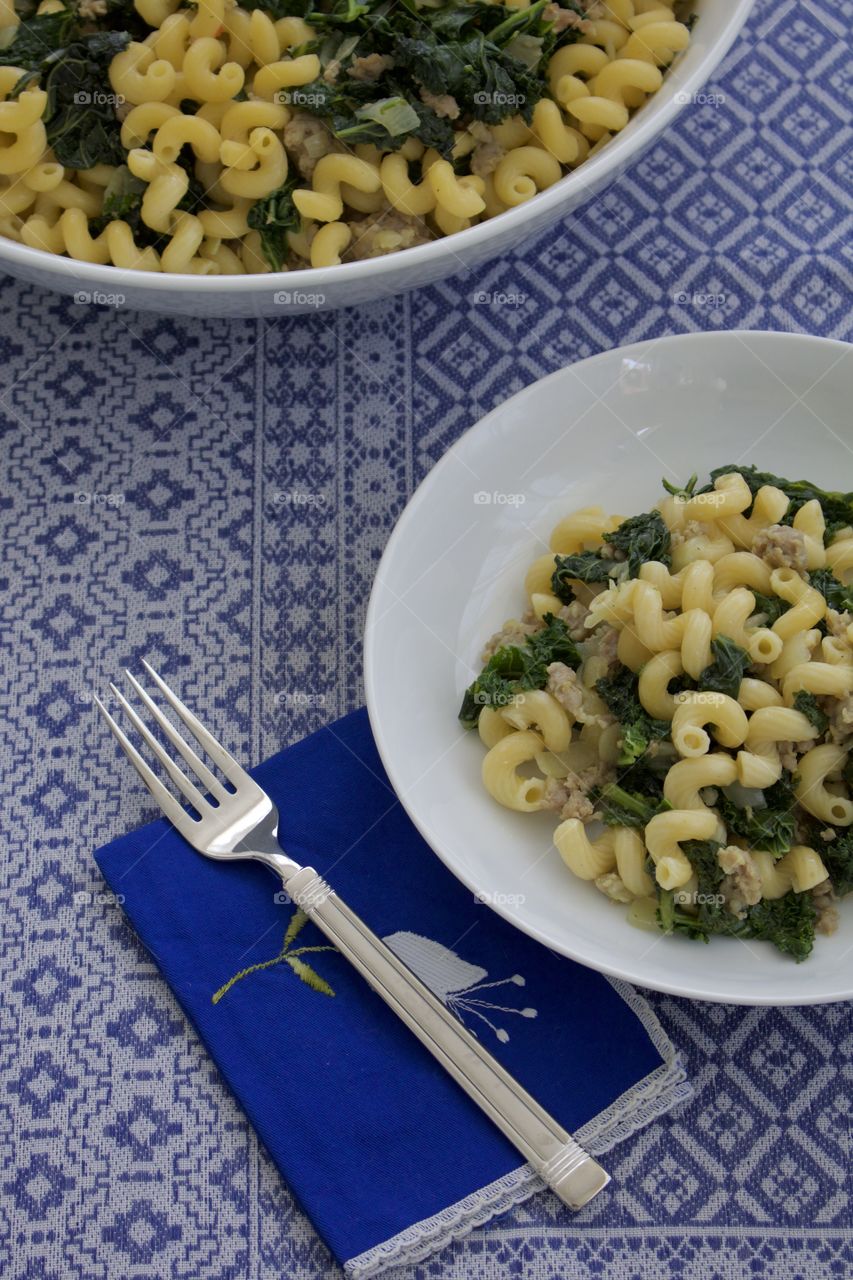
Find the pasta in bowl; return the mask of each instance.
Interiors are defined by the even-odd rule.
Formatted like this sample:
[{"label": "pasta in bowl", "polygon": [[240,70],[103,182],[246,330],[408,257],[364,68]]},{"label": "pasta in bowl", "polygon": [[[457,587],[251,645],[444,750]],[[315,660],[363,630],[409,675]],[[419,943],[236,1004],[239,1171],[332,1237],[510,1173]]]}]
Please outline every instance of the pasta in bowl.
[{"label": "pasta in bowl", "polygon": [[[296,283],[344,265],[351,289],[308,305],[358,301],[359,279],[402,276],[383,261],[402,250],[420,255],[423,278],[460,265],[458,254],[441,253],[443,239],[470,233],[472,259],[501,247],[487,226],[492,221],[535,229],[538,218],[513,218],[547,195],[578,167],[600,180],[630,146],[616,148],[625,127],[638,140],[653,129],[634,130],[632,116],[660,103],[659,119],[690,94],[662,90],[673,59],[686,60],[688,85],[692,18],[671,0],[535,0],[509,3],[345,0],[201,0],[189,6],[167,0],[4,0],[0,13],[0,112],[4,119],[0,160],[0,252],[13,268],[33,263],[30,250],[80,262],[79,279],[107,279],[111,268],[144,294],[164,296],[170,284],[145,277],[191,275],[197,289],[252,297],[263,306],[295,304],[264,294],[262,277],[283,272]],[[721,55],[746,13],[747,2],[721,23],[716,7],[700,0],[695,9],[714,8],[707,20],[714,55]],[[710,50],[700,48],[693,59],[692,79],[710,67]]]},{"label": "pasta in bowl", "polygon": [[[841,343],[802,335],[740,331],[670,336],[605,352],[559,370],[510,397],[460,436],[420,484],[398,522],[377,571],[365,625],[365,691],[375,738],[391,784],[422,836],[479,903],[555,951],[619,979],[693,998],[762,1005],[852,999],[853,909],[842,899],[836,933],[817,936],[808,961],[798,964],[769,943],[717,933],[703,946],[683,931],[633,928],[625,922],[629,908],[569,872],[554,842],[555,828],[574,815],[551,808],[512,809],[496,801],[482,783],[482,765],[488,751],[476,729],[457,720],[462,694],[482,673],[484,641],[533,606],[525,590],[539,595],[538,644],[577,675],[570,659],[552,655],[557,636],[542,627],[554,572],[551,536],[572,513],[598,507],[582,519],[572,515],[567,534],[589,539],[591,552],[603,544],[602,533],[634,514],[676,497],[661,490],[661,477],[684,494],[694,472],[704,480],[727,459],[784,476],[810,476],[823,490],[851,489],[849,391],[853,349]],[[749,742],[733,745],[744,729],[739,712],[713,698],[706,723],[697,723],[689,699],[678,723],[686,765],[670,781],[673,809],[691,810],[693,785],[709,803],[714,789],[735,808],[751,800],[754,818],[761,809],[755,793],[773,788],[750,777],[744,795],[723,776],[702,784],[690,778],[691,766],[709,755],[771,757],[773,716],[740,707],[752,727]],[[667,675],[667,663],[684,664],[681,649],[697,643],[698,630],[679,641],[678,603],[662,593],[660,620],[647,602],[639,608],[644,628],[662,627],[662,657],[644,676],[644,696],[713,695],[688,674]],[[715,554],[763,556],[763,550],[713,545],[706,530],[703,549],[719,575],[711,595],[734,596],[725,624],[753,666],[773,656],[739,593],[775,594],[727,577]],[[540,758],[561,753],[566,717],[541,712],[540,690],[531,688],[512,719],[520,753],[528,733],[543,740]],[[643,824],[618,835],[626,888],[649,883],[631,877],[627,847],[653,816],[640,806]],[[516,762],[515,772],[536,786],[526,797],[535,806],[550,778],[534,763]],[[826,614],[803,629],[821,636],[808,661],[818,672],[824,658]],[[669,576],[678,575],[691,548],[689,527],[686,552],[671,533]],[[576,813],[590,842],[618,830]],[[618,637],[611,637],[587,675],[604,677]],[[670,705],[650,704],[649,722],[662,721],[671,737]],[[574,720],[569,752],[595,732]],[[788,527],[798,511],[779,514],[770,505],[762,518]],[[798,606],[781,595],[775,607],[796,622]],[[677,765],[683,758],[663,739],[654,748]],[[783,745],[781,783],[792,784],[791,760]],[[627,747],[639,753],[645,740],[634,729]],[[824,549],[841,530],[832,514]],[[831,770],[825,788],[846,794]],[[662,592],[666,579],[635,577]],[[830,873],[831,861],[821,843],[815,848]],[[850,573],[830,564],[843,587]],[[649,558],[653,549],[647,536],[637,541]],[[623,673],[630,694],[637,671]],[[656,823],[652,836],[672,835]],[[837,820],[822,824],[850,832]]]},{"label": "pasta in bowl", "polygon": [[713,935],[768,942],[800,962],[810,955],[817,933],[834,933],[838,923],[837,901],[853,889],[853,494],[829,493],[808,482],[792,482],[747,466],[721,467],[701,489],[694,478],[647,513],[625,519],[592,505],[564,518],[552,532],[549,551],[532,563],[526,578],[527,609],[488,641],[483,670],[466,690],[459,719],[478,730],[485,748],[482,781],[495,801],[516,812],[548,811],[561,818],[552,838],[566,867],[614,902],[628,905],[629,920],[643,927],[707,941]]}]

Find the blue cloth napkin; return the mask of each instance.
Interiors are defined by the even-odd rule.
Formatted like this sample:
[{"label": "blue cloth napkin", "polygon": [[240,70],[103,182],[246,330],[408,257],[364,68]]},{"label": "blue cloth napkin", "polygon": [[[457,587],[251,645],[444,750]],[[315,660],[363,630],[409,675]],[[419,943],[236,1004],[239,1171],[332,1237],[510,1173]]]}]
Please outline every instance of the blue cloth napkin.
[{"label": "blue cloth napkin", "polygon": [[[392,1264],[414,1261],[529,1196],[542,1185],[518,1154],[339,955],[284,897],[277,880],[260,864],[217,863],[201,857],[162,819],[116,840],[96,853],[102,872],[240,1102],[289,1186],[336,1258],[355,1277],[369,1276]],[[598,1154],[688,1095],[679,1062],[646,1004],[630,989],[552,953],[503,921],[452,877],[416,832],[386,779],[364,711],[358,711],[270,759],[252,772],[280,807],[282,843],[293,857],[323,873],[346,901],[417,971],[540,1102]]]}]

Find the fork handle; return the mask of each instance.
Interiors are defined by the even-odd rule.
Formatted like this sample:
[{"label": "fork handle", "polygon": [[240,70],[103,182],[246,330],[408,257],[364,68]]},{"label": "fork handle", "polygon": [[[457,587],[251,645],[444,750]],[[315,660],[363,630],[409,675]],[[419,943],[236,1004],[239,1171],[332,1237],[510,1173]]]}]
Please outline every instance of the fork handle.
[{"label": "fork handle", "polygon": [[464,1090],[524,1156],[538,1174],[566,1205],[577,1210],[594,1197],[611,1180],[605,1171],[482,1046],[434,994],[332,890],[313,868],[307,867],[284,879],[285,890]]}]

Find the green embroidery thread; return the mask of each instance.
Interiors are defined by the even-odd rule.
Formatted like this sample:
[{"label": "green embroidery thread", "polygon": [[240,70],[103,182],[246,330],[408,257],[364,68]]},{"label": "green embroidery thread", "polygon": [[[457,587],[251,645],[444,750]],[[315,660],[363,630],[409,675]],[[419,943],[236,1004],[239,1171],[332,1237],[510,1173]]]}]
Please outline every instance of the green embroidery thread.
[{"label": "green embroidery thread", "polygon": [[337,950],[332,945],[307,946],[294,948],[293,943],[309,920],[308,916],[301,908],[297,908],[291,917],[286,930],[280,952],[273,958],[250,966],[240,971],[229,979],[212,997],[212,1004],[217,1004],[234,985],[251,974],[283,963],[287,964],[300,980],[313,990],[328,996],[335,996],[334,990],[315,969],[301,958],[304,954]]}]

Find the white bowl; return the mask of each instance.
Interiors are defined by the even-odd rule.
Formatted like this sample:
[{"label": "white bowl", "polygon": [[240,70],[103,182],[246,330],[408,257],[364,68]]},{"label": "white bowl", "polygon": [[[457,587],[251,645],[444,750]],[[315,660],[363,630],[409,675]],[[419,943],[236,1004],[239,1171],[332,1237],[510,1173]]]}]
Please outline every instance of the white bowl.
[{"label": "white bowl", "polygon": [[202,276],[137,272],[84,263],[51,254],[0,237],[0,269],[47,288],[81,296],[81,300],[161,312],[225,318],[305,312],[364,303],[427,284],[479,264],[521,243],[567,214],[612,180],[654,140],[707,80],[723,58],[749,14],[753,0],[698,0],[690,7],[698,16],[689,47],[669,71],[659,92],[602,151],[552,187],[525,204],[462,232],[392,255],[333,267],[251,276]]},{"label": "white bowl", "polygon": [[523,576],[562,514],[592,503],[626,516],[648,508],[661,495],[661,475],[681,482],[725,463],[744,461],[792,478],[809,478],[830,488],[852,489],[853,429],[849,415],[853,346],[792,334],[742,332],[667,337],[599,355],[562,370],[529,387],[483,419],[454,445],[417,490],[398,523],[378,569],[367,616],[365,648],[366,698],[376,741],[393,786],[420,831],[449,868],[480,898],[535,939],[587,965],[644,986],[696,998],[755,1004],[800,1004],[853,998],[853,897],[840,904],[841,928],[833,937],[818,937],[811,957],[799,965],[767,945],[715,938],[708,944],[642,932],[628,925],[623,909],[568,873],[553,846],[554,814],[514,814],[495,803],[481,785],[483,750],[476,732],[462,730],[456,718],[463,690],[479,669],[483,641],[524,607]]}]

